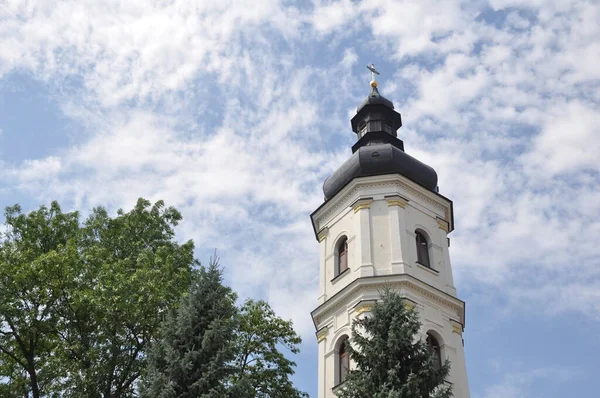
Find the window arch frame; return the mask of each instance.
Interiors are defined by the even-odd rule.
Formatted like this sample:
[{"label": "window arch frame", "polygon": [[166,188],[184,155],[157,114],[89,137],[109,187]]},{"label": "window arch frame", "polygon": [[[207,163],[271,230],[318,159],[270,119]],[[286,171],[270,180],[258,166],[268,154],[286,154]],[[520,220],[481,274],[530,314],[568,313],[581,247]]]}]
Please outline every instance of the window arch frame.
[{"label": "window arch frame", "polygon": [[426,346],[429,354],[435,357],[435,361],[434,366],[435,370],[439,370],[443,366],[442,343],[440,343],[441,339],[437,334],[430,330],[426,334]]},{"label": "window arch frame", "polygon": [[348,259],[349,255],[348,243],[348,239],[346,235],[342,235],[337,241],[334,247],[334,255],[335,259],[334,270],[334,278],[340,275],[349,269],[349,263]]},{"label": "window arch frame", "polygon": [[424,231],[418,228],[415,232],[415,243],[417,255],[417,263],[428,268],[433,269],[432,265],[430,248],[431,246],[431,240],[428,234]]},{"label": "window arch frame", "polygon": [[343,334],[337,341],[335,348],[335,381],[334,385],[338,386],[344,382],[350,372],[350,360],[349,353],[346,347],[349,343],[349,337],[347,334]]}]

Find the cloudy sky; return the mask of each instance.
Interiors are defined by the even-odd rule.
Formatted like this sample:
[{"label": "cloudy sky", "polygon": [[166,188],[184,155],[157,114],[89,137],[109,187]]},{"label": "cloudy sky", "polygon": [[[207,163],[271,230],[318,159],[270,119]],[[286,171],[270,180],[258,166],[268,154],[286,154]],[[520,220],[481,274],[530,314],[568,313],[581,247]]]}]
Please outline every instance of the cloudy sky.
[{"label": "cloudy sky", "polygon": [[19,202],[28,211],[56,199],[65,209],[87,211],[95,206],[130,209],[138,197],[164,200],[184,213],[177,237],[196,241],[198,259],[205,260],[218,247],[228,282],[243,296],[265,297],[282,316],[292,319],[305,340],[295,379],[297,386],[316,396],[316,343],[309,313],[316,305],[318,278],[318,249],[308,215],[323,202],[322,181],[350,155],[355,138],[348,121],[369,90],[366,64],[373,62],[381,72],[380,90],[402,114],[404,125],[399,133],[408,153],[433,166],[438,171],[440,192],[454,201],[456,229],[452,234],[451,254],[459,296],[467,302],[465,344],[469,380],[473,398],[595,397],[600,366],[600,134],[600,4],[594,0],[395,1],[190,0],[71,0],[53,1],[0,0],[0,208]]}]

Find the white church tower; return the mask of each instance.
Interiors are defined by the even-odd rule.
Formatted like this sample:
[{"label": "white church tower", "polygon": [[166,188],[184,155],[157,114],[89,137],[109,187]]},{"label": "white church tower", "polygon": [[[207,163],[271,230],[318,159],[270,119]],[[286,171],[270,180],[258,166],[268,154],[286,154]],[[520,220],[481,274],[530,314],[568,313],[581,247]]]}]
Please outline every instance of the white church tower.
[{"label": "white church tower", "polygon": [[402,126],[401,117],[390,101],[378,93],[374,67],[370,65],[373,75],[370,94],[359,106],[351,124],[358,140],[352,148],[353,155],[324,182],[325,201],[311,216],[315,233],[320,245],[320,282],[318,306],[312,313],[318,344],[318,398],[336,397],[334,393],[342,384],[351,365],[345,347],[353,318],[370,310],[382,286],[388,286],[415,304],[419,312],[422,325],[421,338],[427,341],[441,361],[447,358],[451,363],[449,382],[453,384],[454,398],[470,398],[466,369],[462,335],[465,323],[465,303],[459,299],[454,285],[449,253],[448,233],[454,229],[452,201],[438,193],[437,173],[427,165],[405,153],[403,141],[397,138],[397,130]]}]

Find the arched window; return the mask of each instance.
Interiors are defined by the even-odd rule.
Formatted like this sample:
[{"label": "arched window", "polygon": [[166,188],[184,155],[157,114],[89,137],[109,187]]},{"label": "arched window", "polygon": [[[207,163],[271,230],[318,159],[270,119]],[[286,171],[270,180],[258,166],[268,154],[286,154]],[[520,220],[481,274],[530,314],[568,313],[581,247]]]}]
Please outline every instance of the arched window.
[{"label": "arched window", "polygon": [[431,267],[429,255],[428,242],[426,236],[422,232],[416,231],[416,237],[417,259],[418,263],[427,267]]},{"label": "arched window", "polygon": [[344,235],[339,241],[336,247],[336,263],[335,276],[339,275],[347,269],[348,269],[348,242],[346,237]]},{"label": "arched window", "polygon": [[338,350],[337,377],[338,385],[345,381],[350,369],[350,363],[348,349],[348,337],[344,336]]},{"label": "arched window", "polygon": [[427,337],[426,342],[428,350],[431,356],[433,356],[435,361],[434,364],[435,369],[438,370],[442,367],[441,351],[440,346],[437,340],[434,336],[427,332]]}]

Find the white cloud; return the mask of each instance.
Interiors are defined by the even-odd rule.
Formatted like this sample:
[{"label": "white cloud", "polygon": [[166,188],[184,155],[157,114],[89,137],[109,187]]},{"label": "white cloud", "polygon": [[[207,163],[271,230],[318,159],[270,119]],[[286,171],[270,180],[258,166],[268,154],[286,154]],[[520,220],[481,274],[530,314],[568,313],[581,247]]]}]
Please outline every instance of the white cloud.
[{"label": "white cloud", "polygon": [[548,109],[548,115],[541,128],[541,132],[535,139],[526,166],[538,168],[540,174],[547,174],[551,176],[558,174],[582,171],[582,168],[600,172],[600,163],[597,158],[600,151],[600,114],[593,104],[586,104],[579,101],[572,101],[561,104],[552,109]]},{"label": "white cloud", "polygon": [[[595,201],[600,172],[596,156],[600,139],[597,133],[600,82],[588,59],[596,54],[597,24],[591,24],[600,8],[592,3],[542,5],[527,5],[527,19],[514,10],[495,26],[466,12],[459,13],[460,6],[457,2],[446,6],[447,21],[453,21],[448,37],[463,37],[463,46],[455,47],[444,45],[445,39],[433,40],[436,30],[391,22],[403,12],[415,15],[425,12],[433,19],[438,11],[421,11],[428,6],[393,2],[377,15],[390,20],[374,19],[371,28],[382,48],[388,48],[393,42],[399,59],[411,56],[423,61],[408,64],[397,75],[415,88],[415,93],[401,110],[410,121],[400,133],[412,154],[434,166],[440,175],[441,192],[454,200],[457,231],[453,232],[452,247],[455,274],[464,284],[485,282],[498,286],[512,285],[511,294],[534,299],[531,309],[539,308],[539,303],[554,303],[557,290],[562,298],[582,287],[582,294],[556,307],[560,311],[580,311],[595,317],[599,315],[594,289],[600,277],[597,248],[593,241],[600,213]],[[401,48],[408,36],[413,47]],[[443,37],[445,24],[440,22],[438,30]],[[496,2],[493,7],[501,9],[509,5]],[[422,24],[425,18],[416,18],[414,23]],[[565,288],[556,286],[560,279]]]},{"label": "white cloud", "polygon": [[323,33],[329,33],[334,30],[343,27],[352,21],[355,25],[362,20],[360,7],[355,3],[349,0],[342,0],[329,2],[324,4],[320,1],[316,2],[314,10],[311,17],[311,23],[318,32]]},{"label": "white cloud", "polygon": [[[457,230],[452,235],[453,265],[462,286],[484,282],[498,287],[511,280],[514,296],[544,303],[555,302],[555,292],[560,291],[564,311],[578,310],[597,317],[598,248],[594,240],[600,230],[598,183],[599,69],[595,67],[600,34],[598,5],[590,2],[530,2],[523,10],[521,3],[496,1],[491,4],[496,11],[511,8],[504,20],[485,21],[477,3],[450,1],[417,2],[382,0],[318,2],[311,8],[294,8],[279,2],[175,2],[114,1],[9,2],[0,9],[0,75],[10,79],[10,72],[26,70],[55,90],[65,113],[86,128],[72,145],[47,158],[27,160],[18,165],[4,165],[3,175],[11,188],[45,200],[57,198],[83,210],[101,204],[111,208],[130,207],[138,196],[164,200],[184,212],[182,234],[206,250],[218,245],[234,287],[245,294],[262,294],[286,317],[293,317],[303,334],[313,333],[308,313],[316,303],[318,252],[307,215],[322,202],[321,181],[347,158],[352,140],[348,120],[368,87],[354,76],[364,54],[389,54],[390,75],[380,89],[402,111],[405,127],[399,132],[411,154],[437,168],[442,193],[454,200]],[[572,244],[586,230],[579,250]],[[519,392],[499,389],[506,397]],[[566,283],[557,291],[557,279]],[[306,49],[319,46],[313,55]],[[581,293],[567,300],[575,289]]]},{"label": "white cloud", "polygon": [[282,36],[294,35],[299,23],[295,9],[282,7],[278,1],[215,1],[193,2],[182,1],[164,2],[124,1],[113,0],[109,2],[85,1],[65,1],[58,3],[48,1],[25,3],[10,0],[0,11],[4,21],[0,29],[0,36],[4,38],[0,58],[0,76],[22,66],[33,71],[42,79],[49,80],[59,77],[74,76],[82,79],[91,99],[106,107],[117,106],[128,101],[154,101],[167,93],[184,88],[198,75],[208,78],[219,73],[222,79],[228,79],[245,67],[239,60],[241,49],[238,34],[251,36],[260,30],[272,29]]},{"label": "white cloud", "polygon": [[51,178],[58,174],[62,168],[61,159],[55,156],[52,156],[39,160],[35,159],[31,160],[26,160],[21,168],[14,171],[16,179],[21,182],[26,183],[37,180]]},{"label": "white cloud", "polygon": [[[309,313],[315,302],[318,258],[313,255],[316,245],[308,215],[320,202],[320,186],[328,171],[319,168],[322,163],[332,169],[343,158],[336,155],[332,161],[324,152],[311,150],[312,140],[318,132],[314,126],[319,110],[301,98],[303,85],[316,75],[309,70],[300,72],[282,84],[287,95],[275,95],[269,106],[253,112],[244,111],[235,101],[223,111],[221,126],[200,125],[193,135],[176,129],[180,121],[170,117],[161,117],[150,111],[130,110],[105,112],[91,128],[96,129],[83,142],[68,149],[61,155],[38,160],[29,160],[10,170],[11,182],[23,192],[44,198],[66,200],[83,210],[102,204],[111,208],[130,208],[138,196],[163,200],[181,210],[186,220],[181,229],[183,239],[193,238],[199,248],[205,250],[218,247],[222,254],[228,277],[242,295],[258,295],[268,298],[284,317],[293,318],[299,330],[305,335],[311,333],[313,328]],[[89,109],[75,109],[71,103],[68,108],[72,117],[88,117]],[[345,67],[351,54],[347,54],[340,65]]]}]

